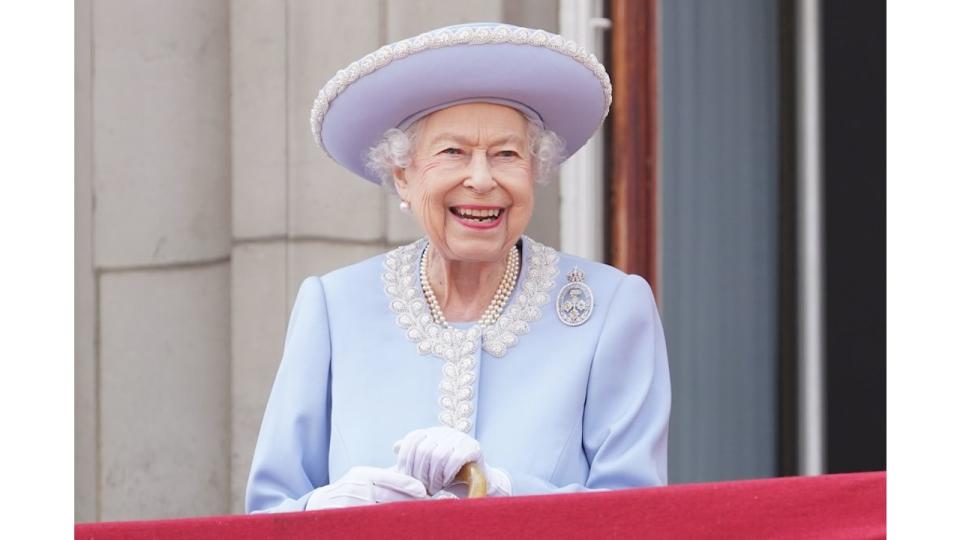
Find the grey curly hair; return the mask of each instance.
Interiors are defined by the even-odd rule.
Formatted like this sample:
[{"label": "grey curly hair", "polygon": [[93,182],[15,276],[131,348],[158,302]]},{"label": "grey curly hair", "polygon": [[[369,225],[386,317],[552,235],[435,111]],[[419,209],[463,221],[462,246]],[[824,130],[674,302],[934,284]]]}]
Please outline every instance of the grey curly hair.
[{"label": "grey curly hair", "polygon": [[[393,128],[387,130],[376,145],[370,148],[367,155],[366,167],[380,178],[382,186],[391,193],[395,193],[393,178],[393,168],[405,168],[410,166],[421,124],[423,119],[419,119],[404,130]],[[541,185],[548,183],[563,157],[565,143],[556,133],[528,120],[527,125],[527,143],[533,158],[534,181]]]}]

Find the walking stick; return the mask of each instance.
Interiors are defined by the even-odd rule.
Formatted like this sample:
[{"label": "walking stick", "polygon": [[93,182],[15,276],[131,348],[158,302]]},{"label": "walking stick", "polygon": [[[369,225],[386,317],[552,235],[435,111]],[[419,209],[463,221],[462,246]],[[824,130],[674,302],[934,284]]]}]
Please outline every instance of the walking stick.
[{"label": "walking stick", "polygon": [[468,498],[479,498],[487,496],[487,482],[482,469],[476,462],[471,462],[464,465],[456,475],[454,480],[462,481],[468,484]]}]

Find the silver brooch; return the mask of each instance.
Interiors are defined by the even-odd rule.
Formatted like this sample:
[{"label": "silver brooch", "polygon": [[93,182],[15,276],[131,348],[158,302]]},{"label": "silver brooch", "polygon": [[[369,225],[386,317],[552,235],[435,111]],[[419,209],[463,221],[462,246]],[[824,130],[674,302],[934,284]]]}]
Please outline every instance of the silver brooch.
[{"label": "silver brooch", "polygon": [[582,271],[575,267],[567,275],[568,282],[560,291],[557,298],[556,308],[559,319],[568,326],[579,326],[588,320],[592,312],[594,302],[592,290],[584,281],[585,276]]}]

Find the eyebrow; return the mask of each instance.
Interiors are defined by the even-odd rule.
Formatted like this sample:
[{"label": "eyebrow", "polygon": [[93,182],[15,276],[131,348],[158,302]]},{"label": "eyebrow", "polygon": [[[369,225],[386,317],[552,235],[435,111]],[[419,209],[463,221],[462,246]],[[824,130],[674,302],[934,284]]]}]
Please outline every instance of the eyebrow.
[{"label": "eyebrow", "polygon": [[[431,146],[445,140],[451,140],[459,144],[467,146],[473,144],[473,137],[468,137],[450,132],[445,132],[439,134],[431,139],[429,143]],[[523,139],[515,135],[509,135],[494,139],[490,142],[490,146],[496,146],[508,143],[520,144]]]}]

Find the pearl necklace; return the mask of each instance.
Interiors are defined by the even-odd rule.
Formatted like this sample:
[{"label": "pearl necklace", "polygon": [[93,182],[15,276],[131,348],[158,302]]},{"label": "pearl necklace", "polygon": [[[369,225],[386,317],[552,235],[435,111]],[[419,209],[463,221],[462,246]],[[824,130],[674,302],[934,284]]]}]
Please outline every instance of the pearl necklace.
[{"label": "pearl necklace", "polygon": [[[495,294],[479,321],[480,328],[485,328],[494,324],[500,316],[516,284],[519,273],[520,259],[518,248],[514,245],[508,256],[506,269]],[[448,328],[452,327],[446,320],[427,277],[427,265],[430,246],[428,242],[421,260],[420,269],[420,279],[424,294],[434,322]]]}]

